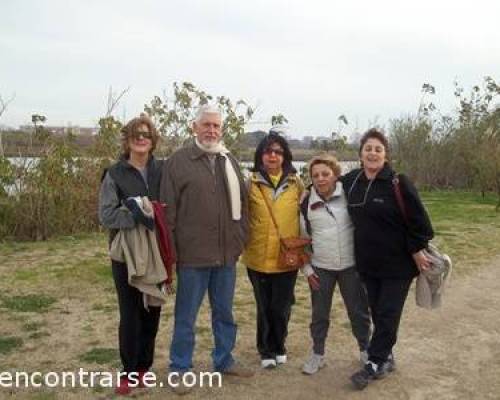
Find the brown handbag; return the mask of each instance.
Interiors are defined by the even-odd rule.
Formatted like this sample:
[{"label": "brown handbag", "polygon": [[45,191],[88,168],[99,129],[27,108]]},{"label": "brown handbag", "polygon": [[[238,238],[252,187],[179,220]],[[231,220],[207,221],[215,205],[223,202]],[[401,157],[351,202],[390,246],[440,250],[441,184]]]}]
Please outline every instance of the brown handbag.
[{"label": "brown handbag", "polygon": [[278,258],[278,267],[285,270],[297,269],[301,268],[304,264],[309,263],[310,259],[309,255],[305,251],[305,247],[311,243],[311,240],[299,237],[282,238],[270,204],[269,203],[267,198],[264,193],[260,184],[257,184],[267,207],[273,223],[277,231],[280,243],[280,250]]}]

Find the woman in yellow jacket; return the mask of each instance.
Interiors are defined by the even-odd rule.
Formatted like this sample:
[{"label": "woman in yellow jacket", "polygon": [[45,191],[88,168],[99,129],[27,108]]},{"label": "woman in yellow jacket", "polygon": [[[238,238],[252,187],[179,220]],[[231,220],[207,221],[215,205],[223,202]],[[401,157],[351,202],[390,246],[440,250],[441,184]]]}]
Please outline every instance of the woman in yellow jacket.
[{"label": "woman in yellow jacket", "polygon": [[[272,368],[287,361],[285,342],[288,331],[287,327],[294,298],[294,290],[297,274],[297,270],[279,268],[278,261],[280,247],[279,236],[285,238],[299,235],[299,200],[303,191],[303,185],[292,164],[292,156],[288,143],[283,137],[271,130],[269,134],[263,138],[256,149],[253,172],[249,180],[249,214],[250,236],[243,255],[243,262],[247,267],[248,275],[253,287],[257,309],[257,348],[261,358],[261,367]],[[279,228],[279,235],[274,225],[263,195],[267,198]]]}]

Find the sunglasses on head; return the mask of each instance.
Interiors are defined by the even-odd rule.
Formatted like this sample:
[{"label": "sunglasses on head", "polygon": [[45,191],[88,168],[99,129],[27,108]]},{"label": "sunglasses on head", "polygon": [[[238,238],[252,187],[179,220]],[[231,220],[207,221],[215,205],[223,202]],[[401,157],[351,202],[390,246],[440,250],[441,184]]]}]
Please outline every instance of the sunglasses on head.
[{"label": "sunglasses on head", "polygon": [[264,154],[270,155],[274,153],[275,155],[279,156],[283,156],[284,154],[284,150],[280,149],[267,148],[266,150],[265,148]]},{"label": "sunglasses on head", "polygon": [[141,136],[146,139],[152,139],[152,133],[148,131],[149,132],[136,131],[131,134],[131,137],[135,139],[140,139]]}]

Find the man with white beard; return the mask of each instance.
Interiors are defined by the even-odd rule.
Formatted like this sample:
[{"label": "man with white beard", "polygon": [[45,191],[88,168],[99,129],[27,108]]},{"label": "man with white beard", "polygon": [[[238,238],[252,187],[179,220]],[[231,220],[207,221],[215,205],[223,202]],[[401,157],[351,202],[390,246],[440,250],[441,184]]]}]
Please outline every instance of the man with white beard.
[{"label": "man with white beard", "polygon": [[[224,374],[250,377],[254,373],[236,362],[231,354],[235,344],[237,326],[234,322],[232,310],[236,276],[236,263],[243,249],[247,236],[247,193],[238,163],[225,147],[222,141],[222,117],[218,108],[210,105],[200,107],[193,125],[194,143],[175,152],[165,164],[160,190],[160,199],[167,204],[167,220],[177,252],[177,288],[174,331],[170,351],[170,371],[182,374],[191,370],[195,341],[195,325],[198,312],[204,295],[208,291],[212,317],[212,328],[215,346],[212,352],[213,369]],[[184,393],[190,389],[181,384],[174,390],[178,393]]]}]

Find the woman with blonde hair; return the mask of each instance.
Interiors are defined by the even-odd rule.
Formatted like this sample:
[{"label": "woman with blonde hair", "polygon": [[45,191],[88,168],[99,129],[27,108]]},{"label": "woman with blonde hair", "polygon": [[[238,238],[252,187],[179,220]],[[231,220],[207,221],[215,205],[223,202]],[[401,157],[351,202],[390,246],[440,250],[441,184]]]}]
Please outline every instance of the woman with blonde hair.
[{"label": "woman with blonde hair", "polygon": [[370,336],[370,318],[365,290],[361,283],[355,266],[354,251],[354,228],[347,209],[347,203],[342,185],[338,180],[342,170],[336,158],[326,153],[312,158],[309,164],[309,173],[312,183],[311,190],[301,203],[301,235],[312,239],[311,263],[304,266],[301,270],[307,278],[311,290],[312,318],[310,329],[313,345],[312,353],[301,370],[306,374],[314,374],[325,365],[325,343],[329,328],[333,295],[337,282],[344,302],[351,325],[352,332],[358,344],[361,362],[366,362]]}]

